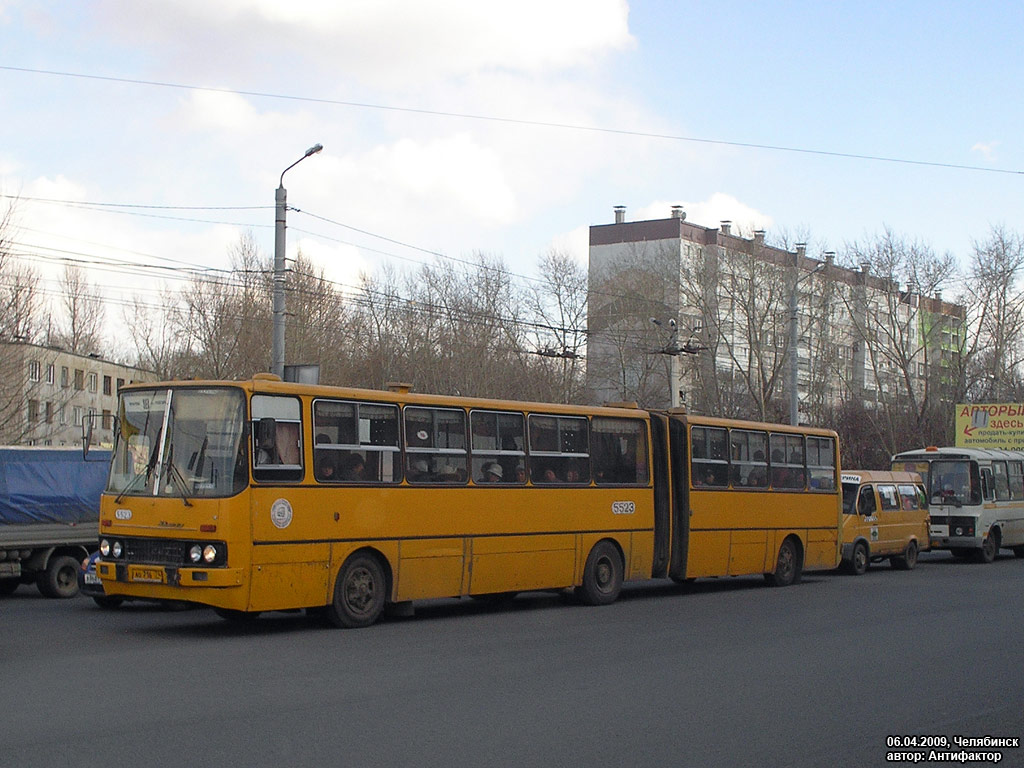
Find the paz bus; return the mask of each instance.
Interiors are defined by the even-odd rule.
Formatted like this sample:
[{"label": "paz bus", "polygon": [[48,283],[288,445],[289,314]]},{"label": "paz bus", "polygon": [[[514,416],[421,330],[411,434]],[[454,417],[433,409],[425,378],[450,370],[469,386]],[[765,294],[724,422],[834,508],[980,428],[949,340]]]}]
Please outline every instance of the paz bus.
[{"label": "paz bus", "polygon": [[383,391],[287,383],[268,373],[243,382],[198,381],[137,384],[122,388],[109,480],[101,501],[99,573],[107,595],[208,605],[226,619],[247,619],[265,611],[303,609],[323,614],[338,627],[362,627],[374,623],[387,605],[410,609],[412,601],[448,597],[502,598],[521,591],[573,589],[582,602],[599,605],[615,601],[624,581],[667,577],[680,582],[702,577],[762,574],[771,585],[792,585],[805,570],[832,569],[839,563],[841,503],[838,440],[832,431],[691,416],[681,409],[653,413],[630,404],[590,407],[428,395],[397,386]]},{"label": "paz bus", "polygon": [[915,471],[922,475],[927,492],[930,506],[930,536],[932,549],[949,549],[954,556],[991,564],[1001,548],[1010,548],[1017,557],[1024,557],[1024,452],[931,446],[923,449],[903,452],[892,457],[892,470]]}]

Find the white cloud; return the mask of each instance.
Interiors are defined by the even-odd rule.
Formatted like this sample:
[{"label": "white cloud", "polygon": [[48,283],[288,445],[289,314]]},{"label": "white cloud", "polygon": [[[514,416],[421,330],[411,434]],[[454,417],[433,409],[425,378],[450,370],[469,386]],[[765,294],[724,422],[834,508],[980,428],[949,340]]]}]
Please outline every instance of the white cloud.
[{"label": "white cloud", "polygon": [[585,266],[589,263],[589,225],[583,225],[570,231],[557,235],[551,239],[548,249],[567,253]]},{"label": "white cloud", "polygon": [[669,218],[672,205],[682,205],[687,221],[711,228],[719,228],[722,221],[731,221],[733,233],[748,235],[758,229],[770,229],[774,223],[772,217],[741,202],[733,196],[723,193],[714,193],[708,200],[695,202],[679,201],[656,201],[637,210],[636,214],[627,218],[638,220]]},{"label": "white cloud", "polygon": [[123,34],[157,44],[156,57],[179,70],[214,74],[251,72],[253,67],[266,67],[286,52],[295,57],[289,80],[299,89],[309,73],[307,64],[331,68],[336,81],[397,84],[475,72],[485,67],[535,73],[589,64],[608,51],[626,49],[635,43],[628,30],[627,0],[523,0],[509,4],[483,3],[473,0],[435,0],[431,2],[408,2],[404,0],[351,0],[341,3],[324,0],[217,0],[167,0],[157,4],[123,0],[105,0],[100,23],[113,26]]},{"label": "white cloud", "polygon": [[984,156],[986,160],[993,160],[996,148],[1000,145],[1001,141],[992,141],[988,142],[979,142],[973,145],[971,149],[972,152],[979,152]]}]

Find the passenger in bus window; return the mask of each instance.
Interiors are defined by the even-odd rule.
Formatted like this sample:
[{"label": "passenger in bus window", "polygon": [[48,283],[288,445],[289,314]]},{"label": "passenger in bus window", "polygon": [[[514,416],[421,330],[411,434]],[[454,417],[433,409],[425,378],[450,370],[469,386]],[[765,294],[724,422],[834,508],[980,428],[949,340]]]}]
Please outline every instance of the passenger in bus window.
[{"label": "passenger in bus window", "polygon": [[772,487],[787,487],[790,478],[788,469],[782,465],[785,461],[783,453],[781,449],[773,449],[771,453],[771,460],[772,464],[771,475]]},{"label": "passenger in bus window", "polygon": [[515,482],[522,484],[526,482],[526,470],[522,465],[518,465],[515,469]]},{"label": "passenger in bus window", "polygon": [[503,474],[503,470],[500,464],[492,462],[484,466],[483,471],[483,476],[481,482],[490,483],[497,483],[502,481]]},{"label": "passenger in bus window", "polygon": [[363,479],[365,464],[363,458],[357,453],[352,453],[345,457],[341,475],[341,480],[354,481]]},{"label": "passenger in bus window", "polygon": [[[746,481],[746,485],[752,487],[763,487],[767,486],[767,473],[763,464],[752,468],[748,474]],[[755,462],[765,462],[765,457],[763,451],[757,449],[752,456]]]},{"label": "passenger in bus window", "polygon": [[315,475],[318,480],[325,481],[330,481],[335,480],[335,469],[332,452],[320,449],[315,451]]}]

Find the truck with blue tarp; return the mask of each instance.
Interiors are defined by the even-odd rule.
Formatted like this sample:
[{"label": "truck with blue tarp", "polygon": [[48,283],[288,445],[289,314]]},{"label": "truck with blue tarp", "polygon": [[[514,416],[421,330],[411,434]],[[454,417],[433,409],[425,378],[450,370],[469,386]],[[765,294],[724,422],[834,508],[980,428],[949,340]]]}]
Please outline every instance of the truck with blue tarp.
[{"label": "truck with blue tarp", "polygon": [[87,459],[80,448],[16,447],[0,447],[0,596],[12,594],[22,583],[35,583],[44,596],[57,598],[72,597],[78,593],[77,575],[80,564],[97,547],[99,524],[99,499],[106,484],[110,451],[90,450]]}]

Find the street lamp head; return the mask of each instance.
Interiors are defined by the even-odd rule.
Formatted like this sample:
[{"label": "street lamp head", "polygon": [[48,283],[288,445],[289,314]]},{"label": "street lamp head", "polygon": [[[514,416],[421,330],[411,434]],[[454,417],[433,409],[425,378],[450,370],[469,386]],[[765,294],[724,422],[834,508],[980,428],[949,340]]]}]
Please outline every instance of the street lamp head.
[{"label": "street lamp head", "polygon": [[323,144],[318,143],[306,150],[304,157],[308,157],[314,154],[321,152],[323,148]]}]

